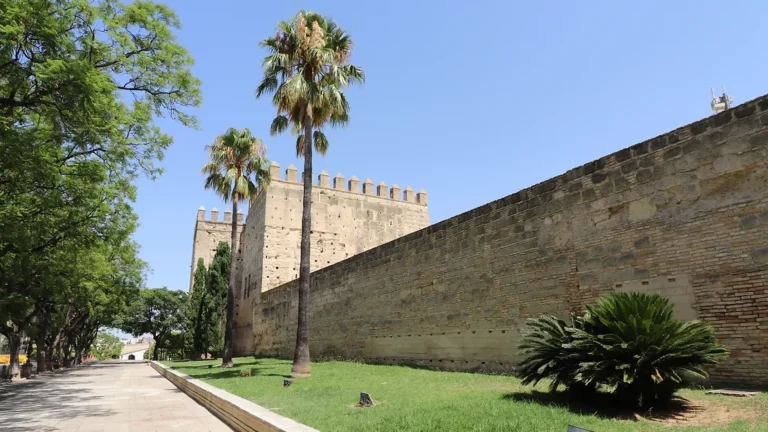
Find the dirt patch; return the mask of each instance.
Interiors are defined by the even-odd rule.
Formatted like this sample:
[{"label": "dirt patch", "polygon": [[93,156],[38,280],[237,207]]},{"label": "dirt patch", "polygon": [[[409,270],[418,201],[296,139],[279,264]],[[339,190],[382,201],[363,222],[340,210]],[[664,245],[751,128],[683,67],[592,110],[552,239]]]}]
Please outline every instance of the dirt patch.
[{"label": "dirt patch", "polygon": [[762,415],[758,410],[736,409],[726,406],[718,405],[706,400],[692,400],[680,399],[676,402],[682,405],[655,413],[652,411],[646,415],[637,417],[654,422],[658,422],[672,426],[706,426],[723,425],[738,420],[753,420],[758,418]]}]

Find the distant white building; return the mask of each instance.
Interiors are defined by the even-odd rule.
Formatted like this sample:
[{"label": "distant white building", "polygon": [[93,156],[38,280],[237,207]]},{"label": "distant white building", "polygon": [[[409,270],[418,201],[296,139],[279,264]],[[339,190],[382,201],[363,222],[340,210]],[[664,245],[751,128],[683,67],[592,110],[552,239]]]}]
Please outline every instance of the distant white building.
[{"label": "distant white building", "polygon": [[121,342],[126,345],[134,345],[138,344],[149,343],[151,344],[153,342],[153,338],[150,336],[145,335],[145,336],[136,337],[121,339]]},{"label": "distant white building", "polygon": [[144,355],[146,351],[150,348],[151,344],[149,341],[145,341],[145,342],[133,344],[126,344],[121,351],[120,360],[140,360],[144,359]]}]

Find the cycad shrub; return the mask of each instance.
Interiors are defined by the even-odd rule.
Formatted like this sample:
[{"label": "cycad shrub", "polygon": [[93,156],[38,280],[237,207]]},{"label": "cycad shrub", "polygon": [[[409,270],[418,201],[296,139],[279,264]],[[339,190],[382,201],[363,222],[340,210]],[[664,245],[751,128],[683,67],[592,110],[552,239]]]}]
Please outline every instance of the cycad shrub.
[{"label": "cycad shrub", "polygon": [[543,316],[528,320],[525,335],[519,347],[525,358],[518,366],[518,371],[524,385],[530,384],[535,385],[543,379],[550,378],[551,382],[549,387],[550,391],[555,391],[561,384],[571,390],[581,389],[583,386],[575,378],[578,373],[578,367],[581,362],[589,359],[581,357],[582,353],[571,348],[573,340],[573,328],[583,328],[582,318],[574,313],[570,315],[570,325],[554,316]]},{"label": "cycad shrub", "polygon": [[616,394],[620,400],[632,405],[649,407],[668,401],[677,389],[685,385],[685,375],[701,378],[708,378],[706,368],[716,364],[728,355],[728,350],[717,342],[713,327],[707,323],[699,321],[683,322],[672,317],[673,309],[666,298],[656,294],[636,293],[617,293],[601,298],[582,315],[573,317],[569,326],[553,317],[542,317],[530,320],[520,347],[526,357],[519,370],[524,383],[535,383],[544,378],[552,379],[551,391],[561,383],[569,389],[599,387]]}]

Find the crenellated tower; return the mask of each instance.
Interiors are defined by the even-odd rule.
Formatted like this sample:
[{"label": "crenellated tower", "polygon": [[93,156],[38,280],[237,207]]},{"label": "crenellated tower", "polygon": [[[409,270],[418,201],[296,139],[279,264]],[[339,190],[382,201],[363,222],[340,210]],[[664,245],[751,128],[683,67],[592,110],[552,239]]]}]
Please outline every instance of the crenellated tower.
[{"label": "crenellated tower", "polygon": [[[208,266],[212,260],[219,242],[223,241],[229,243],[231,240],[231,233],[232,213],[230,209],[223,212],[223,220],[219,220],[219,213],[218,209],[214,207],[211,211],[211,217],[206,220],[206,210],[203,205],[198,209],[193,238],[192,258],[190,266],[190,276],[189,289],[191,293],[193,285],[193,278],[197,263],[198,258],[203,258],[205,265]],[[237,215],[238,235],[242,234],[243,221],[244,215],[240,210]]]},{"label": "crenellated tower", "polygon": [[[425,227],[430,223],[427,205],[427,194],[423,190],[417,193],[409,186],[403,190],[396,184],[390,188],[383,181],[377,185],[370,179],[360,180],[354,175],[347,180],[342,174],[336,174],[332,180],[326,170],[318,173],[312,196],[311,270],[315,271]],[[245,223],[241,225],[239,254],[237,258],[235,299],[236,323],[236,351],[238,355],[252,352],[253,306],[261,293],[298,278],[303,193],[302,176],[294,166],[290,165],[281,177],[281,167],[273,162],[270,168],[272,182],[250,205]],[[219,241],[229,241],[231,224],[219,220],[215,212],[209,220],[205,220],[205,208],[200,208],[196,225],[190,277],[190,284],[198,256],[210,263]]]}]

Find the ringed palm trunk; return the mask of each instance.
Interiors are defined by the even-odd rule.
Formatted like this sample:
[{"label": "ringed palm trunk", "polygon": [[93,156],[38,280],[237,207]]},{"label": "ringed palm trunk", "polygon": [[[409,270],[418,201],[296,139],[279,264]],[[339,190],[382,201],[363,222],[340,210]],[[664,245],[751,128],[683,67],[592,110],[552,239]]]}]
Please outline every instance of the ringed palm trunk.
[{"label": "ringed palm trunk", "polygon": [[311,118],[307,117],[304,121],[304,149],[303,196],[302,221],[300,255],[298,314],[297,336],[291,376],[296,377],[306,377],[310,376],[309,329],[308,324],[308,310],[310,283],[311,208],[312,188],[312,125]]},{"label": "ringed palm trunk", "polygon": [[233,363],[232,359],[233,355],[234,311],[234,298],[235,266],[237,251],[237,222],[238,200],[239,196],[233,193],[232,218],[230,260],[230,270],[227,294],[226,315],[226,319],[224,339],[224,347],[221,367],[232,367]]}]

